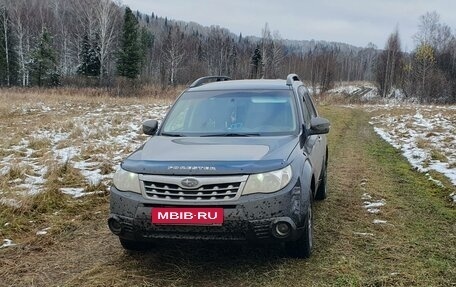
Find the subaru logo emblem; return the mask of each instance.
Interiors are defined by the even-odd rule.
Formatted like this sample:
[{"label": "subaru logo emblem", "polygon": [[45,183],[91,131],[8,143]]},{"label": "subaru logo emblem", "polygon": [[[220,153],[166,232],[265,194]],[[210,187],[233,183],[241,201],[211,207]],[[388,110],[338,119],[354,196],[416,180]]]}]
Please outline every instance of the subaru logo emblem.
[{"label": "subaru logo emblem", "polygon": [[188,189],[195,188],[199,185],[199,181],[197,179],[193,178],[186,178],[181,181],[181,185],[185,188],[190,188]]}]

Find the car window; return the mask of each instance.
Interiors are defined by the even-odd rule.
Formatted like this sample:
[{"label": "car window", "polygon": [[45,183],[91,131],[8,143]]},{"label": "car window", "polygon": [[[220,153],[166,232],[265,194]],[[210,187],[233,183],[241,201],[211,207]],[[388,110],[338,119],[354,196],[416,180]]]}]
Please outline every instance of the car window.
[{"label": "car window", "polygon": [[294,134],[298,129],[295,99],[290,90],[278,90],[248,91],[215,91],[187,92],[183,94],[175,104],[163,125],[162,132],[166,134],[173,133],[178,133],[183,136],[204,136],[221,134],[272,135]]},{"label": "car window", "polygon": [[306,103],[307,103],[311,113],[312,117],[317,117],[318,115],[316,110],[315,105],[313,101],[308,92],[305,93],[305,97]]},{"label": "car window", "polygon": [[176,131],[184,129],[186,121],[189,115],[190,109],[190,107],[181,105],[176,107],[174,112],[175,116],[171,118],[169,118],[168,122],[168,126],[170,130]]},{"label": "car window", "polygon": [[306,89],[302,86],[298,88],[298,91],[299,97],[302,102],[301,102],[303,110],[304,120],[306,124],[306,126],[309,126],[311,121],[312,113],[311,108],[310,110],[309,105],[305,99],[305,97]]}]

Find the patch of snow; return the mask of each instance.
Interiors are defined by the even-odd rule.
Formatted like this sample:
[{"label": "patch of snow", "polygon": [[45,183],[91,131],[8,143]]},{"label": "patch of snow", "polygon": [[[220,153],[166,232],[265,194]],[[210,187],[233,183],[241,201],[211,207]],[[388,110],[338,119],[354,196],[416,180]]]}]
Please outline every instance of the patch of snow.
[{"label": "patch of snow", "polygon": [[382,138],[389,143],[394,147],[396,148],[400,148],[401,146],[398,144],[396,144],[391,135],[387,132],[379,128],[375,127],[374,126],[374,131]]},{"label": "patch of snow", "polygon": [[376,214],[380,213],[380,209],[374,208],[369,208],[371,209],[367,209],[367,212],[372,214]]},{"label": "patch of snow", "polygon": [[374,234],[372,233],[355,232],[353,232],[354,235],[365,236],[374,236]]},{"label": "patch of snow", "polygon": [[432,182],[438,186],[443,188],[444,186],[442,182],[433,178],[433,177],[428,174],[425,174],[428,176],[428,180]]},{"label": "patch of snow", "polygon": [[368,200],[372,199],[372,196],[367,193],[364,193],[361,198],[363,200]]},{"label": "patch of snow", "polygon": [[6,248],[9,247],[16,246],[11,239],[5,239],[4,238],[3,243],[0,247],[0,249]]},{"label": "patch of snow", "polygon": [[401,101],[405,99],[406,97],[402,90],[395,88],[397,89],[393,89],[388,96],[388,98],[392,98],[396,100]]},{"label": "patch of snow", "polygon": [[364,202],[364,208],[368,209],[377,208],[384,206],[386,203],[384,199],[381,199],[381,200],[373,202],[367,201]]},{"label": "patch of snow", "polygon": [[388,222],[385,220],[374,219],[373,222],[373,224],[385,224]]},{"label": "patch of snow", "polygon": [[42,235],[46,235],[51,228],[52,227],[48,227],[46,228],[45,228],[36,232],[36,235],[40,236]]},{"label": "patch of snow", "polygon": [[74,198],[80,198],[85,196],[95,194],[102,193],[105,191],[98,191],[88,192],[84,192],[84,188],[60,188],[60,191],[65,194],[72,196]]},{"label": "patch of snow", "polygon": [[81,197],[84,192],[84,188],[60,188],[60,191],[65,194],[69,195],[76,198],[77,197]]},{"label": "patch of snow", "polygon": [[[384,206],[386,203],[387,202],[383,199],[375,201],[364,201],[364,205],[363,206],[367,211],[369,213],[376,214],[380,213],[380,207]],[[371,195],[365,194],[366,196],[363,195],[363,199],[367,198],[367,196],[371,197],[369,196]]]},{"label": "patch of snow", "polygon": [[328,93],[341,94],[348,94],[350,95],[354,93],[359,90],[360,90],[360,87],[356,85],[342,85],[342,86],[329,90]]},{"label": "patch of snow", "polygon": [[14,208],[19,208],[23,205],[22,204],[21,202],[16,200],[17,199],[5,198],[0,198],[0,203],[1,205],[5,205]]},{"label": "patch of snow", "polygon": [[19,194],[32,196],[40,193],[41,191],[41,185],[36,185],[32,183],[26,183],[15,186],[18,189],[23,191]]},{"label": "patch of snow", "polygon": [[[378,109],[370,108],[370,110],[384,110],[383,114],[373,117],[370,122],[377,134],[395,148],[400,150],[414,168],[421,172],[427,173],[431,170],[441,173],[447,177],[453,185],[456,185],[456,169],[451,163],[456,162],[456,117],[454,112],[456,106],[423,106],[415,105],[402,107],[403,114],[391,114],[390,110],[397,107],[389,105],[375,107]],[[429,180],[441,187],[445,186],[441,182],[427,175]]]},{"label": "patch of snow", "polygon": [[456,204],[456,192],[454,192],[450,194],[450,198],[452,198],[454,204],[455,202]]},{"label": "patch of snow", "polygon": [[5,166],[1,168],[0,169],[0,175],[4,176],[5,175],[9,173],[10,169],[10,168],[9,166]]},{"label": "patch of snow", "polygon": [[61,163],[65,163],[67,162],[77,155],[80,154],[80,149],[76,147],[65,147],[67,148],[58,149],[54,149],[54,155],[57,160]]},{"label": "patch of snow", "polygon": [[378,90],[375,88],[365,94],[361,97],[361,101],[365,102],[374,100],[375,99],[379,98]]},{"label": "patch of snow", "polygon": [[[12,146],[6,150],[8,154],[0,160],[0,175],[6,175],[12,166],[20,162],[22,167],[28,169],[24,180],[13,181],[9,182],[12,191],[24,195],[32,195],[41,192],[46,181],[43,176],[47,173],[47,167],[55,163],[67,163],[81,172],[85,179],[80,186],[91,185],[96,185],[100,183],[107,184],[113,174],[102,174],[101,165],[116,166],[128,154],[144,143],[147,138],[142,135],[141,124],[145,119],[154,119],[161,121],[171,106],[155,104],[143,105],[136,104],[132,105],[105,104],[94,109],[90,106],[76,105],[72,103],[66,103],[58,108],[50,107],[42,103],[31,103],[13,107],[12,111],[21,114],[36,114],[52,112],[57,115],[65,115],[65,119],[62,125],[51,124],[43,126],[32,134],[25,135],[16,145]],[[51,143],[51,147],[42,150],[46,156],[41,158],[32,155],[37,152],[29,147],[29,142],[38,139],[48,139]],[[64,190],[74,197],[79,197],[89,194],[76,190]],[[57,148],[60,143],[64,143],[63,148]],[[73,115],[68,118],[69,111]],[[52,155],[49,159],[47,155]],[[70,129],[70,132],[64,129]]]}]

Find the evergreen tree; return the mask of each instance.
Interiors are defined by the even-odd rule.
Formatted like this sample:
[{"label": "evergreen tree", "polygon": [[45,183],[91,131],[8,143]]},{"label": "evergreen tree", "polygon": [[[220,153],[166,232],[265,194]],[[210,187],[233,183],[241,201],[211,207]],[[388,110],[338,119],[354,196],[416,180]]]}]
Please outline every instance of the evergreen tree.
[{"label": "evergreen tree", "polygon": [[81,44],[81,50],[80,54],[81,62],[77,69],[77,72],[79,75],[96,77],[100,74],[101,64],[99,58],[99,50],[98,41],[90,41],[88,35],[85,35]]},{"label": "evergreen tree", "polygon": [[259,74],[261,71],[262,57],[259,45],[257,45],[257,47],[255,49],[251,59],[251,69],[250,78],[254,78],[253,79],[257,78]]},{"label": "evergreen tree", "polygon": [[146,27],[142,27],[141,31],[140,32],[140,36],[141,56],[141,67],[142,67],[146,64],[147,56],[150,52],[152,49],[154,42],[154,36]]},{"label": "evergreen tree", "polygon": [[141,54],[142,52],[139,36],[138,22],[136,18],[129,7],[126,7],[125,12],[123,29],[121,39],[121,46],[118,55],[117,67],[118,75],[126,77],[131,79],[135,79],[139,75],[141,63],[143,58]]},{"label": "evergreen tree", "polygon": [[55,52],[52,46],[52,38],[46,28],[44,28],[41,34],[37,45],[33,51],[31,57],[31,64],[30,64],[32,80],[34,84],[36,84],[40,87],[44,85],[51,86],[55,86],[59,85],[59,80],[60,76],[57,70],[57,61],[56,57]]}]

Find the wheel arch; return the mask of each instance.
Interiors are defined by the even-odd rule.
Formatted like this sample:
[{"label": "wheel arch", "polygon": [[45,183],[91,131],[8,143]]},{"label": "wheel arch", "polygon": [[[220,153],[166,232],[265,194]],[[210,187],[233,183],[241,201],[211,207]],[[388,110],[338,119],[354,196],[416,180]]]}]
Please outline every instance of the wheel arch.
[{"label": "wheel arch", "polygon": [[314,175],[312,166],[309,159],[304,160],[304,164],[301,177],[301,185],[303,201],[305,202],[308,201],[304,199],[311,197],[312,199],[315,193],[315,177]]}]

